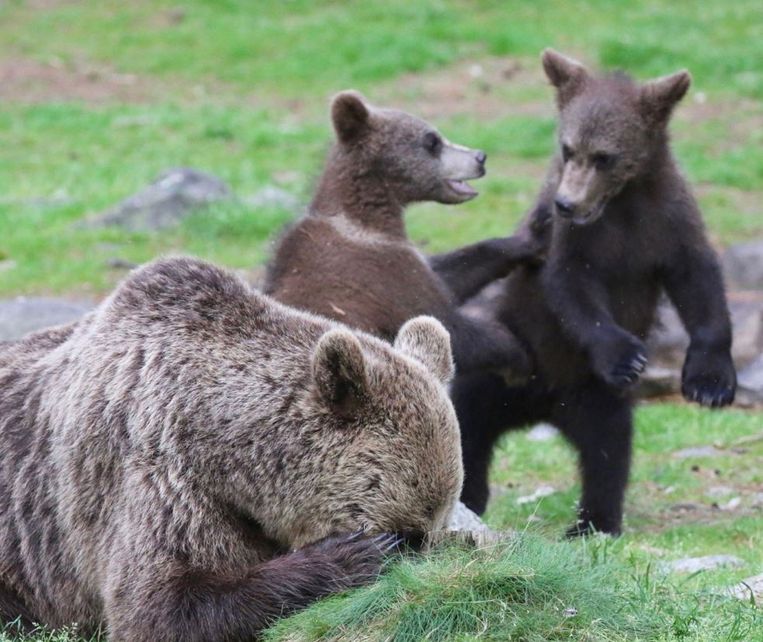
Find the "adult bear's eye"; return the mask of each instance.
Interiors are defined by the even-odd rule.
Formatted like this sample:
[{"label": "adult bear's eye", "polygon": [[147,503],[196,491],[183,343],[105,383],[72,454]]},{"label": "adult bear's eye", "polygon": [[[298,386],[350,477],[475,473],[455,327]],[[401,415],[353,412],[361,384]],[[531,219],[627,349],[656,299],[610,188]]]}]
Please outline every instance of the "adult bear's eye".
[{"label": "adult bear's eye", "polygon": [[430,153],[434,155],[438,154],[442,146],[442,140],[440,136],[434,132],[428,132],[424,137],[423,144],[424,148]]},{"label": "adult bear's eye", "polygon": [[610,169],[614,164],[616,159],[615,155],[601,152],[599,153],[595,153],[592,157],[592,161],[595,167],[599,170],[603,170]]}]

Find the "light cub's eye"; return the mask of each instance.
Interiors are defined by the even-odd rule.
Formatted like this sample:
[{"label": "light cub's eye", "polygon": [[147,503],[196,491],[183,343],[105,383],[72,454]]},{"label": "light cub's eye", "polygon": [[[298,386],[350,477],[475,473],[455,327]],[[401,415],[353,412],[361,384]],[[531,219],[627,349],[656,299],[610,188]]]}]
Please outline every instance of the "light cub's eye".
[{"label": "light cub's eye", "polygon": [[574,154],[572,149],[567,145],[563,143],[562,148],[562,156],[563,160],[565,163],[569,160],[571,159]]},{"label": "light cub's eye", "polygon": [[428,132],[424,137],[423,141],[423,145],[426,150],[433,155],[438,154],[442,146],[442,140],[440,136],[434,132]]},{"label": "light cub's eye", "polygon": [[601,152],[593,155],[592,158],[592,162],[597,170],[603,170],[610,169],[614,164],[616,159],[614,155]]}]

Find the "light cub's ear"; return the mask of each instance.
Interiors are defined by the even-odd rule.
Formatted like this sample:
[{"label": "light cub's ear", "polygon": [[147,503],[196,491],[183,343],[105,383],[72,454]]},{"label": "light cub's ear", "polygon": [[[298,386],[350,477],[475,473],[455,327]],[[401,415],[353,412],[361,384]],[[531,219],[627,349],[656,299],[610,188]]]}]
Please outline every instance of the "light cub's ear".
[{"label": "light cub's ear", "polygon": [[588,72],[584,66],[576,60],[567,57],[552,49],[544,49],[541,58],[546,76],[556,88],[556,102],[560,109],[563,107],[579,93],[588,78]]},{"label": "light cub's ear", "polygon": [[670,116],[674,107],[685,95],[691,84],[691,74],[686,70],[682,70],[673,74],[650,81],[641,86],[640,99],[642,111],[645,118],[657,123],[666,122]]},{"label": "light cub's ear", "polygon": [[348,143],[357,139],[368,127],[370,112],[365,100],[358,92],[349,90],[339,93],[333,100],[331,109],[332,121],[338,138],[341,142]]},{"label": "light cub's ear", "polygon": [[362,404],[368,389],[368,384],[365,359],[359,340],[348,330],[336,329],[326,332],[319,340],[312,357],[312,370],[319,396],[327,404],[338,414],[345,417],[353,415]]},{"label": "light cub's ear", "polygon": [[418,316],[406,322],[401,328],[394,342],[394,348],[422,363],[441,383],[446,384],[451,380],[455,372],[449,333],[439,321],[432,317],[424,316]]},{"label": "light cub's ear", "polygon": [[581,63],[547,47],[542,54],[542,62],[545,73],[551,83],[557,89],[557,103],[560,108],[569,102],[582,88],[589,76],[588,71]]}]

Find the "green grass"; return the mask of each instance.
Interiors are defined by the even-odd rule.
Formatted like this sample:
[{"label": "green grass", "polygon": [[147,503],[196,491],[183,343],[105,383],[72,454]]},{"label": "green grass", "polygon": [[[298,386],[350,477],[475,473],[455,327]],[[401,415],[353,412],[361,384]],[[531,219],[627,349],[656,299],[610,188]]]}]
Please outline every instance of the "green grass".
[{"label": "green grass", "polygon": [[265,640],[283,642],[392,640],[396,641],[521,640],[529,642],[559,640],[619,641],[624,640],[758,640],[763,615],[744,604],[720,597],[707,590],[686,591],[645,564],[621,561],[623,546],[619,543],[592,540],[574,544],[554,542],[525,532],[511,542],[479,550],[447,548],[432,553],[424,560],[407,561],[394,565],[380,581],[347,597],[331,598],[274,626]]},{"label": "green grass", "polygon": [[[435,251],[510,230],[531,202],[553,143],[553,103],[538,62],[538,52],[549,44],[599,65],[622,66],[641,79],[688,66],[696,80],[693,91],[675,118],[676,151],[700,194],[710,232],[719,242],[732,242],[763,231],[758,205],[763,191],[763,70],[763,11],[756,0],[669,3],[653,1],[576,3],[548,0],[533,3],[449,0],[315,3],[304,0],[251,3],[242,1],[104,2],[7,2],[0,5],[0,65],[25,64],[48,72],[31,92],[26,84],[6,84],[0,105],[0,254],[5,262],[0,277],[0,295],[76,291],[102,295],[123,275],[107,266],[108,257],[142,261],[160,253],[191,252],[244,269],[263,262],[270,239],[289,214],[224,207],[208,212],[180,230],[130,236],[81,230],[74,223],[131,195],[169,166],[191,165],[221,176],[243,197],[273,183],[306,200],[331,138],[326,109],[330,94],[352,85],[374,100],[415,110],[421,106],[451,139],[486,149],[491,159],[481,198],[463,207],[420,206],[409,214],[412,236]],[[474,62],[487,63],[488,77],[473,79],[463,70]],[[501,73],[508,61],[520,70],[518,75]],[[427,90],[426,80],[438,77],[441,85]]]},{"label": "green grass", "polygon": [[[543,47],[552,46],[598,66],[621,67],[642,79],[688,67],[694,78],[693,88],[673,119],[675,150],[698,194],[711,236],[722,245],[763,234],[763,8],[758,0],[592,2],[467,0],[314,3],[303,0],[252,2],[237,0],[34,1],[0,2],[0,66],[21,65],[43,75],[41,81],[4,81],[0,97],[0,296],[37,293],[101,296],[125,273],[107,266],[112,257],[140,263],[163,253],[190,253],[243,270],[260,270],[276,232],[293,214],[279,209],[253,209],[242,200],[267,185],[277,185],[306,202],[332,136],[327,117],[328,98],[338,90],[355,86],[373,101],[427,115],[450,139],[488,151],[489,175],[478,183],[481,197],[463,206],[418,205],[407,214],[411,237],[431,252],[509,231],[532,202],[554,143],[554,106],[537,57]],[[579,492],[573,454],[560,438],[537,444],[518,432],[503,439],[492,472],[494,497],[486,517],[492,526],[528,532],[514,544],[480,552],[448,547],[425,559],[396,564],[377,585],[321,603],[273,629],[270,639],[471,640],[762,640],[761,613],[741,603],[712,597],[712,589],[763,571],[763,511],[753,498],[763,490],[761,441],[733,449],[738,439],[761,432],[761,414],[732,410],[710,412],[683,405],[659,404],[638,409],[633,479],[627,500],[625,535],[615,542],[568,543],[557,539],[572,517]],[[191,166],[221,176],[241,199],[200,210],[177,228],[153,234],[128,234],[116,229],[87,230],[78,223],[130,195],[171,166]],[[716,553],[736,554],[745,566],[685,577],[656,574],[660,561]],[[673,454],[682,448],[713,443],[723,448],[714,458],[680,459]],[[544,483],[557,491],[533,504],[516,503]],[[57,642],[76,638],[56,632],[28,640]],[[734,511],[721,508],[734,496],[742,499]],[[468,70],[477,63],[484,73],[475,77]]]}]

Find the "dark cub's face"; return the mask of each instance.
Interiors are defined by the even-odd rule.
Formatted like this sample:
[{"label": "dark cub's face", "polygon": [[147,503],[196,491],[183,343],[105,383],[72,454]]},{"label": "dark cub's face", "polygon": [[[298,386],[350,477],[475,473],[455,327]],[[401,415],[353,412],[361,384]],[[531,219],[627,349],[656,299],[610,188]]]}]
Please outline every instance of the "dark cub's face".
[{"label": "dark cub's face", "polygon": [[624,101],[615,96],[603,96],[599,94],[582,94],[563,109],[560,116],[559,141],[562,170],[555,200],[557,214],[578,224],[591,223],[600,217],[610,199],[622,190],[625,185],[643,172],[651,147],[651,142],[642,119],[630,101]]},{"label": "dark cub's face", "polygon": [[603,216],[608,202],[629,183],[647,171],[655,151],[665,141],[665,132],[672,109],[688,90],[690,79],[688,72],[684,71],[639,85],[623,74],[594,77],[580,63],[547,49],[543,55],[544,70],[556,91],[560,117],[559,132],[559,181],[554,201],[557,215],[579,225],[590,224]]},{"label": "dark cub's face", "polygon": [[473,199],[478,193],[466,181],[484,176],[486,154],[480,150],[471,149],[452,143],[427,122],[401,111],[371,107],[357,93],[347,91],[337,95],[332,106],[332,117],[339,143],[359,167],[364,168],[390,188],[402,204],[419,201],[434,201],[446,204],[458,204]]}]

